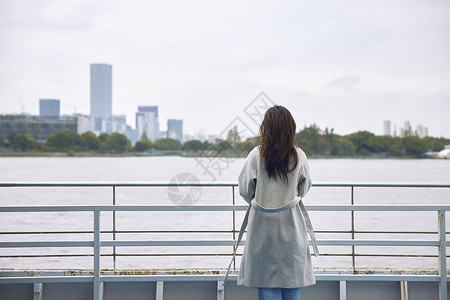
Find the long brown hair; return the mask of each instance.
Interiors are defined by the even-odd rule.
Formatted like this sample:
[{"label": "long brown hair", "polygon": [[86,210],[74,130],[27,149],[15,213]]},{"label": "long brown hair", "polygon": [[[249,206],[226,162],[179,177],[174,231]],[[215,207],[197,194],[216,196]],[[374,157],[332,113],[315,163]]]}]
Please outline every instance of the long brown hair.
[{"label": "long brown hair", "polygon": [[265,158],[265,168],[268,173],[269,178],[280,178],[287,183],[288,179],[288,173],[292,171],[297,166],[298,160],[295,138],[296,124],[290,112],[285,107],[276,105],[266,111],[263,122],[261,123],[260,132],[262,139],[259,148],[261,158]]}]

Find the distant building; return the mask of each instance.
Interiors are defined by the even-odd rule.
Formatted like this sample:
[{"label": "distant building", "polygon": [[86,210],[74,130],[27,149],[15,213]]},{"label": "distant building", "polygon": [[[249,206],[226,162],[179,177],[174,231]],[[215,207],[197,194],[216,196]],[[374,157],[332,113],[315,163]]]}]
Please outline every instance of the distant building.
[{"label": "distant building", "polygon": [[183,121],[181,120],[174,119],[170,119],[169,118],[168,123],[167,137],[173,139],[177,140],[181,143],[183,143]]},{"label": "distant building", "polygon": [[110,134],[116,132],[123,134],[130,135],[130,134],[126,132],[131,130],[129,126],[126,123],[126,115],[113,115],[106,118],[105,119],[98,117],[82,115],[77,115],[78,123],[78,134],[81,134],[85,132],[90,131],[98,135],[104,133]]},{"label": "distant building", "polygon": [[60,100],[56,99],[40,99],[39,102],[39,112],[40,117],[48,117],[59,118],[60,116]]},{"label": "distant building", "polygon": [[418,137],[422,139],[423,138],[427,136],[428,136],[428,129],[427,127],[423,127],[420,123],[419,125],[417,125],[416,129],[416,133]]},{"label": "distant building", "polygon": [[102,128],[102,132],[105,132],[109,134],[116,132],[123,134],[125,134],[127,130],[126,120],[126,116],[124,115],[114,115],[108,117],[103,121]]},{"label": "distant building", "polygon": [[188,134],[184,134],[183,137],[183,139],[184,143],[191,140],[193,140],[196,138],[192,135]]},{"label": "distant building", "polygon": [[405,121],[404,124],[404,126],[402,134],[403,137],[407,137],[412,135],[412,131],[411,126],[409,121]]},{"label": "distant building", "polygon": [[16,115],[0,115],[0,133],[8,143],[11,134],[27,134],[33,137],[36,142],[41,143],[45,143],[49,135],[67,130],[77,133],[77,118],[67,119],[45,118],[36,116]]},{"label": "distant building", "polygon": [[[136,130],[137,140],[139,140],[144,136],[144,132],[148,139],[152,141],[156,141],[159,137],[160,130],[159,129],[158,110],[158,106],[139,106],[136,115]],[[131,141],[134,143],[137,141]]]},{"label": "distant building", "polygon": [[218,137],[217,135],[208,135],[208,139],[207,139],[209,143],[214,144],[216,140]]},{"label": "distant building", "polygon": [[112,65],[106,64],[90,64],[90,116],[98,118],[95,123],[95,130],[101,132],[102,120],[105,120],[112,115]]},{"label": "distant building", "polygon": [[383,131],[385,136],[391,136],[391,121],[389,120],[385,120],[383,124],[384,124],[384,129]]},{"label": "distant building", "polygon": [[167,135],[167,131],[160,131],[159,134],[159,138],[161,139],[169,137]]},{"label": "distant building", "polygon": [[159,119],[158,110],[158,106],[138,106],[138,112],[151,112],[155,114],[157,119],[158,117]]},{"label": "distant building", "polygon": [[86,115],[78,115],[77,118],[77,133],[80,134],[90,131],[96,133],[95,130],[95,122],[93,117]]}]

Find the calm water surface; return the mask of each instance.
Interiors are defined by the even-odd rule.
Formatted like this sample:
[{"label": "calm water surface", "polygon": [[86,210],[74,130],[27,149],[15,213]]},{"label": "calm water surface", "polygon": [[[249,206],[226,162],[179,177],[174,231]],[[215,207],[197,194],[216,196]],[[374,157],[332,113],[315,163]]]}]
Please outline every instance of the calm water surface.
[{"label": "calm water surface", "polygon": [[[132,182],[168,182],[179,173],[192,173],[203,182],[235,182],[245,159],[214,160],[179,157],[72,158],[27,157],[0,157],[0,182],[111,182],[115,183]],[[450,183],[450,160],[310,159],[311,174],[314,182],[375,182],[398,183]],[[134,213],[117,213],[117,230],[232,230],[231,212],[186,213],[138,212]],[[0,205],[112,205],[112,190],[108,188],[0,188]],[[0,231],[48,231],[92,230],[92,213],[1,213],[0,218]],[[401,189],[357,188],[355,194],[355,204],[441,204],[450,205],[450,189],[435,189],[427,190],[415,188]],[[437,223],[436,213],[374,213],[356,212],[355,217],[357,230],[422,230],[436,231]],[[205,267],[226,268],[229,257],[197,257],[181,256],[168,258],[150,257],[129,258],[118,257],[117,268],[176,268]],[[57,258],[0,258],[0,268],[92,268],[92,257]],[[120,205],[142,204],[157,205],[172,205],[166,188],[116,188],[116,203]],[[437,267],[437,258],[419,259],[415,258],[357,258],[357,267]],[[348,230],[350,226],[350,212],[310,212],[311,218],[316,230]],[[324,203],[333,204],[348,204],[350,200],[350,188],[325,188],[313,187],[305,200],[306,204]],[[180,249],[161,247],[143,247],[135,249],[117,248],[116,253],[172,253],[203,252],[208,253],[231,252],[227,247],[211,247]],[[159,234],[118,234],[117,239],[145,240],[154,239],[231,239],[231,234],[200,235],[184,234],[163,235]],[[232,194],[231,188],[202,188],[198,204],[231,204]],[[14,236],[2,234],[0,240],[91,240],[93,235],[27,235]],[[436,248],[422,248],[356,247],[359,253],[395,253],[436,254]],[[4,249],[0,250],[1,255],[68,253],[91,253],[91,249]],[[351,259],[322,256],[314,259],[314,265],[320,267],[348,267]],[[359,234],[355,238],[406,239],[424,238],[431,239],[435,236],[404,236]],[[112,214],[102,213],[102,230],[111,230]],[[334,253],[349,252],[348,248],[321,247],[321,253]],[[347,234],[335,235],[318,234],[319,238],[349,238]],[[106,268],[111,267],[111,257],[103,257],[101,265]],[[237,204],[245,204],[236,192]],[[239,226],[243,214],[238,213],[237,222]],[[111,235],[104,233],[102,239],[111,239]],[[111,253],[112,249],[105,248],[102,253]]]}]

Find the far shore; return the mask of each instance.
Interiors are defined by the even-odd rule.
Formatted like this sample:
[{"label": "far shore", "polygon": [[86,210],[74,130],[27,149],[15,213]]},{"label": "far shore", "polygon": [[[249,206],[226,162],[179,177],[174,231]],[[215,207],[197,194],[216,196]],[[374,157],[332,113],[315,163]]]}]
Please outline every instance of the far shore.
[{"label": "far shore", "polygon": [[[12,151],[0,151],[0,157],[159,157],[163,156],[190,157],[207,157],[230,158],[245,158],[249,154],[245,152],[241,153],[229,152],[224,153],[210,152],[211,153],[203,152],[166,151],[144,152],[109,153],[76,152],[71,151],[65,152],[62,151],[58,152],[30,151],[26,152]],[[308,158],[313,159],[425,159],[424,157],[404,156],[391,156],[380,154],[371,154],[373,155],[361,156],[357,155],[351,156],[316,155],[308,155]]]}]

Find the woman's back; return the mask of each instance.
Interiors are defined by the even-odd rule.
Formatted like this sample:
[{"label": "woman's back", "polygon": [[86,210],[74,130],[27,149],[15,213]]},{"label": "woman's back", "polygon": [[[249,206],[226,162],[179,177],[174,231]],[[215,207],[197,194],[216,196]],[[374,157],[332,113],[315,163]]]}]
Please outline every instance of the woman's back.
[{"label": "woman's back", "polygon": [[[239,179],[240,192],[244,199],[249,203],[253,197],[253,192],[257,203],[263,207],[268,208],[278,208],[290,202],[294,197],[299,196],[303,197],[305,193],[309,190],[311,183],[309,172],[309,168],[305,154],[300,148],[296,148],[298,157],[298,162],[295,167],[287,175],[287,181],[280,178],[276,178],[270,177],[265,169],[265,161],[264,157],[260,157],[260,152],[259,147],[255,147],[249,154],[244,168],[246,172],[241,172]],[[255,191],[248,188],[251,180],[257,182]]]}]

